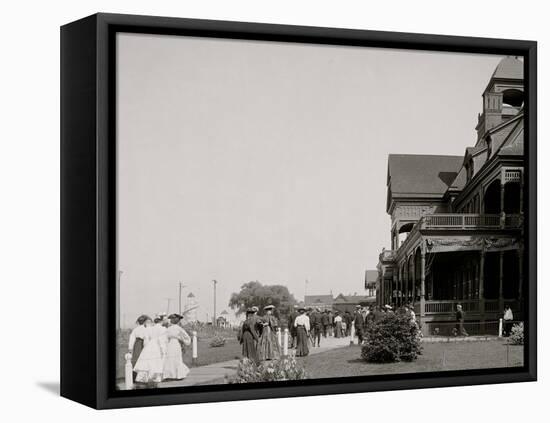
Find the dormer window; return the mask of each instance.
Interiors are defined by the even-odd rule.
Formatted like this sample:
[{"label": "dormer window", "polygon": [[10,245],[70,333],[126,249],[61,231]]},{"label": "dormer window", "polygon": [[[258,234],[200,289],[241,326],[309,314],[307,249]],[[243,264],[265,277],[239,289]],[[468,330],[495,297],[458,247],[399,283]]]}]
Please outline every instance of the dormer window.
[{"label": "dormer window", "polygon": [[467,163],[465,167],[466,167],[467,182],[468,181],[470,181],[472,179],[474,171],[473,161],[471,158]]}]

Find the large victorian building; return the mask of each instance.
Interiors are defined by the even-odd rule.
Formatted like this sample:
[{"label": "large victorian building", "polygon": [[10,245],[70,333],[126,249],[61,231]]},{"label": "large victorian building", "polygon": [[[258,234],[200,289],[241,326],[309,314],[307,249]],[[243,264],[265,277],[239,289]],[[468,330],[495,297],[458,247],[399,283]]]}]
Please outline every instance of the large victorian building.
[{"label": "large victorian building", "polygon": [[454,320],[454,312],[458,303],[462,304],[468,320],[479,323],[478,330],[487,330],[500,316],[505,305],[511,306],[516,318],[521,318],[523,251],[523,168],[524,164],[523,61],[508,56],[499,63],[483,94],[483,110],[476,121],[477,141],[460,156],[412,155],[390,155],[388,161],[386,212],[391,216],[391,250],[383,250],[379,256],[377,298],[379,305],[413,303],[425,333],[432,333]]}]

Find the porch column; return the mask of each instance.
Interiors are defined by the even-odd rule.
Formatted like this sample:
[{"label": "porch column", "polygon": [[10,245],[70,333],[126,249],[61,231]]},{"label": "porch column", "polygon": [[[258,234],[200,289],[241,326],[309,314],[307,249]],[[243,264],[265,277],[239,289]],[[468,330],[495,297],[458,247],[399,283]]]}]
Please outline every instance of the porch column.
[{"label": "porch column", "polygon": [[479,306],[480,320],[483,321],[486,319],[484,314],[485,310],[484,287],[484,273],[485,255],[485,251],[483,248],[480,253],[480,257],[479,280]]},{"label": "porch column", "polygon": [[523,311],[522,307],[523,303],[523,294],[522,290],[523,280],[523,262],[524,252],[523,247],[521,247],[517,250],[518,252],[518,274],[519,278],[518,285],[518,297],[520,304],[520,310]]},{"label": "porch column", "polygon": [[505,213],[504,208],[505,188],[504,175],[504,171],[503,171],[501,176],[500,185],[500,222],[501,228],[505,228]]},{"label": "porch column", "polygon": [[500,250],[499,257],[499,307],[499,311],[500,313],[503,309],[504,305],[503,292],[503,284],[504,256],[504,252]]},{"label": "porch column", "polygon": [[421,252],[420,275],[420,320],[422,324],[424,323],[425,311],[425,244],[422,244]]},{"label": "porch column", "polygon": [[416,256],[415,252],[412,256],[412,268],[411,289],[411,301],[414,305],[416,294],[416,264],[415,262]]}]

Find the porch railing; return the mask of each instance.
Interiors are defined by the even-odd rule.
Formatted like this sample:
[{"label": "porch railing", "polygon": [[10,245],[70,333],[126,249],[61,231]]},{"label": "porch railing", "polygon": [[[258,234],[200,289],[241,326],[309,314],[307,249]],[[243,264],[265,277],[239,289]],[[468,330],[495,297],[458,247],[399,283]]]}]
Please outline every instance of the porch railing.
[{"label": "porch railing", "polygon": [[514,227],[519,227],[521,224],[521,216],[516,214],[505,215],[504,221],[499,214],[450,214],[432,214],[423,216],[421,220],[421,226],[423,229],[444,228],[462,228],[466,229],[473,228],[500,228],[504,226],[508,228]]},{"label": "porch railing", "polygon": [[440,314],[451,313],[456,311],[456,305],[461,304],[464,311],[467,312],[475,312],[479,311],[479,300],[466,300],[462,301],[452,300],[431,300],[425,302],[425,314]]},{"label": "porch railing", "polygon": [[[479,300],[475,299],[476,300],[430,300],[425,302],[425,314],[446,314],[456,312],[456,305],[461,304],[465,313],[473,312],[475,313],[480,311]],[[490,313],[502,313],[499,300],[495,299],[487,300],[484,301],[484,311]],[[519,300],[513,300],[503,299],[503,306],[509,305],[514,313],[515,312],[519,311]]]}]

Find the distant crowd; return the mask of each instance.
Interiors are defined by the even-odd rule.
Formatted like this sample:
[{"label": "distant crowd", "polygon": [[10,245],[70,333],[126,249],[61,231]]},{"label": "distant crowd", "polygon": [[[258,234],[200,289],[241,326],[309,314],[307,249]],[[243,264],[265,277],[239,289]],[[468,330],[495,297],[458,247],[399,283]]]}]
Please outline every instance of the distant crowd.
[{"label": "distant crowd", "polygon": [[[287,326],[290,337],[290,348],[295,350],[297,356],[307,356],[310,351],[310,347],[317,348],[321,346],[321,339],[329,337],[340,338],[352,336],[352,326],[359,343],[363,342],[364,336],[370,325],[386,313],[394,313],[394,308],[389,305],[383,307],[356,305],[354,313],[343,311],[322,310],[318,307],[304,307],[296,305],[288,316]],[[242,352],[243,356],[255,362],[277,359],[280,355],[280,347],[276,333],[280,326],[278,319],[274,315],[275,306],[269,305],[263,308],[264,316],[258,316],[259,308],[254,306],[246,310],[246,319],[242,324],[238,333],[238,339],[242,346]],[[412,305],[408,305],[399,308],[398,312],[406,313],[410,318],[412,324],[416,325],[416,317]]]}]

